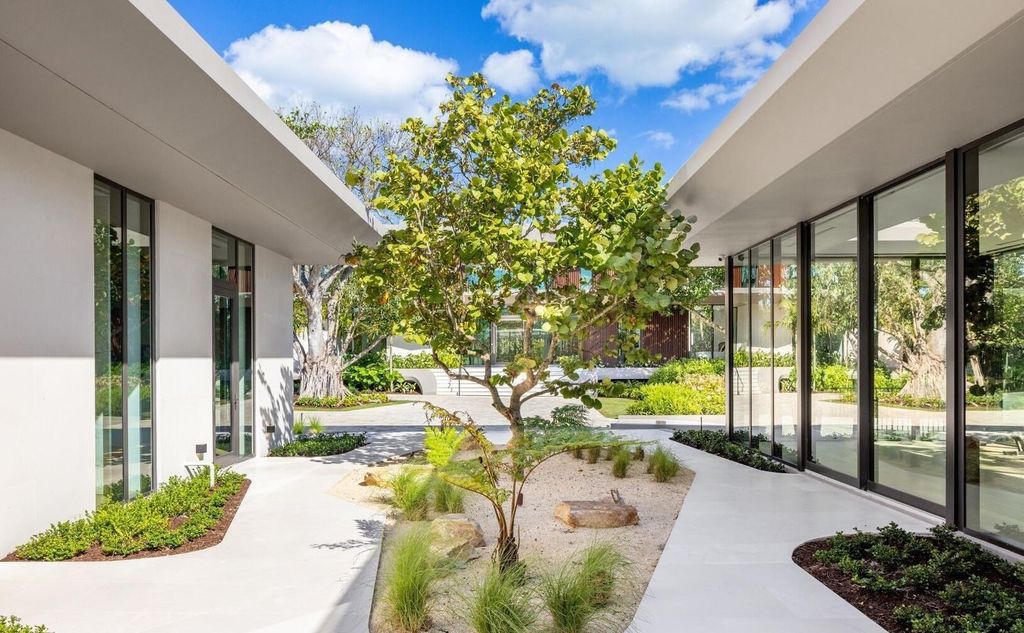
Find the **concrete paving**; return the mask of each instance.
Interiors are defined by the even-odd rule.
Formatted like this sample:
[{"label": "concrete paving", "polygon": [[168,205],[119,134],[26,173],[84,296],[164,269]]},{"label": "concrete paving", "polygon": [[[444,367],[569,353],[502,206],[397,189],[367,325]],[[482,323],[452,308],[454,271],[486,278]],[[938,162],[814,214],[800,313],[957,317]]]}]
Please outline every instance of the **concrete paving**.
[{"label": "concrete paving", "polygon": [[[633,630],[639,633],[707,632],[712,633],[883,633],[884,630],[791,561],[793,549],[805,541],[854,528],[871,529],[894,521],[912,531],[922,531],[939,520],[810,474],[761,472],[667,440],[666,444],[697,474],[634,620]],[[647,439],[667,437],[659,431],[640,431],[632,434]]]},{"label": "concrete paving", "polygon": [[[254,482],[223,544],[191,554],[131,561],[82,563],[0,563],[0,614],[15,614],[28,622],[45,624],[58,633],[254,632],[259,633],[366,633],[379,555],[381,515],[329,495],[328,490],[352,468],[421,447],[422,433],[412,430],[377,432],[368,424],[371,445],[345,455],[326,458],[256,459],[239,466]],[[697,474],[630,630],[639,633],[750,633],[879,633],[883,630],[792,562],[792,550],[803,541],[858,527],[868,530],[893,521],[920,532],[937,519],[811,475],[763,473],[669,441],[664,431],[640,430],[622,433],[642,440],[661,440]],[[491,433],[495,442],[507,441],[507,431]],[[402,406],[380,408],[393,415],[401,415]]]},{"label": "concrete paving", "polygon": [[17,615],[27,623],[44,624],[57,633],[220,633],[243,632],[270,633],[366,633],[378,561],[379,539],[383,516],[328,494],[331,487],[352,469],[387,456],[407,452],[422,444],[421,433],[391,433],[366,447],[335,458],[261,458],[237,465],[253,482],[223,543],[210,549],[174,556],[124,561],[43,563],[0,563],[0,614]]},{"label": "concrete paving", "polygon": [[[393,400],[408,401],[402,404],[347,411],[325,411],[297,412],[307,419],[318,417],[329,430],[350,429],[356,427],[364,427],[381,430],[399,427],[422,427],[425,422],[425,416],[422,406],[416,403],[426,401],[454,412],[468,412],[480,426],[507,426],[507,421],[492,407],[490,396],[446,396],[411,394],[390,396]],[[538,415],[547,417],[555,407],[580,403],[576,400],[552,396],[540,396],[527,401],[522,408],[525,416]],[[612,421],[591,409],[589,415],[592,426],[608,426]]]}]

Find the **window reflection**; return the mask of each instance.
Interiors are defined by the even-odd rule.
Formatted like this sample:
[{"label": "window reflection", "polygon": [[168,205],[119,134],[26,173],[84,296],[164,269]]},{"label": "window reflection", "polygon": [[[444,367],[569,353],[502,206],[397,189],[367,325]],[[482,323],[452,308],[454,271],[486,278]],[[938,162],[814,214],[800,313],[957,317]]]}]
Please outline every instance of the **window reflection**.
[{"label": "window reflection", "polygon": [[945,502],[946,436],[946,354],[945,169],[939,168],[874,197],[874,229],[875,325],[873,393],[874,419],[874,448],[873,481],[942,506]]},{"label": "window reflection", "polygon": [[858,347],[857,314],[857,210],[854,204],[812,224],[810,284],[811,352],[812,363],[811,388],[811,437],[810,460],[845,475],[858,477],[858,423],[855,381]]},{"label": "window reflection", "polygon": [[965,305],[966,329],[965,372],[967,380],[966,411],[966,519],[969,528],[993,534],[1020,547],[1024,547],[1024,133],[996,140],[966,154],[967,186],[965,241]]},{"label": "window reflection", "polygon": [[732,275],[733,346],[732,401],[732,439],[745,445],[750,442],[751,412],[750,324],[750,299],[753,282],[753,271],[750,264],[750,253],[746,252],[735,257]]},{"label": "window reflection", "polygon": [[797,235],[794,230],[774,240],[772,270],[774,275],[773,288],[774,320],[773,324],[774,364],[772,385],[774,393],[774,407],[773,411],[774,433],[773,455],[795,465],[798,461],[799,406],[797,392],[797,370],[796,365],[799,279],[798,272]]}]

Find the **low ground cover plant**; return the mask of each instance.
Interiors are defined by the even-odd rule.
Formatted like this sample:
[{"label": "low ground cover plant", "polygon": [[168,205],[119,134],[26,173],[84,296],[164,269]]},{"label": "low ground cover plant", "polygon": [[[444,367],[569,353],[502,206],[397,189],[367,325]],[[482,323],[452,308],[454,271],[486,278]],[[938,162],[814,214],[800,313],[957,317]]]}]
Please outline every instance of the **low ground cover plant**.
[{"label": "low ground cover plant", "polygon": [[298,434],[294,440],[278,447],[272,448],[268,455],[276,457],[291,457],[298,456],[305,457],[328,456],[346,453],[367,444],[367,440],[364,433],[353,434],[349,433],[310,433]]},{"label": "low ground cover plant", "polygon": [[32,626],[22,623],[20,619],[14,616],[0,616],[0,633],[51,633],[49,629],[42,625],[38,625]]},{"label": "low ground cover plant", "polygon": [[364,392],[347,395],[343,397],[333,396],[318,397],[306,396],[298,397],[295,401],[295,406],[301,408],[312,408],[341,409],[372,404],[380,404],[388,402],[387,394],[383,393]]},{"label": "low ground cover plant", "polygon": [[904,633],[1024,633],[1024,563],[1012,564],[983,549],[977,544],[957,535],[950,526],[933,527],[929,536],[915,535],[892,523],[873,533],[855,531],[851,534],[840,533],[828,539],[802,545],[793,557],[813,574],[864,611],[863,604],[872,603],[873,609],[865,612],[889,630]]},{"label": "low ground cover plant", "polygon": [[648,384],[664,384],[681,382],[684,376],[695,375],[712,375],[725,376],[725,361],[721,359],[710,359],[688,358],[686,359],[678,359],[667,362],[653,371],[648,380]]},{"label": "low ground cover plant", "polygon": [[217,472],[215,488],[209,488],[209,471],[204,469],[191,478],[173,477],[155,492],[127,503],[109,502],[101,506],[93,513],[79,520],[55,524],[16,549],[15,554],[20,559],[53,561],[71,559],[98,545],[103,553],[109,555],[130,555],[145,550],[175,549],[202,536],[217,524],[223,515],[223,508],[229,499],[241,490],[245,478],[239,473],[224,471]]},{"label": "low ground cover plant", "polygon": [[681,443],[757,469],[770,472],[785,473],[785,467],[780,463],[766,457],[758,451],[731,442],[725,434],[718,431],[700,430],[676,430],[673,434],[671,439]]}]

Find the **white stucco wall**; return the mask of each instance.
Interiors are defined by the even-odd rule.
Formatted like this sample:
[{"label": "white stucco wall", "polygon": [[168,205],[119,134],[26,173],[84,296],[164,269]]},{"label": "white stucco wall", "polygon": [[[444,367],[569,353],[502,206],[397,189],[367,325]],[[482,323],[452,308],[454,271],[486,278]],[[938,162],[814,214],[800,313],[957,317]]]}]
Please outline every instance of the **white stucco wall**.
[{"label": "white stucco wall", "polygon": [[[256,284],[255,289],[255,355],[256,359],[255,396],[256,419],[255,444],[256,456],[265,455],[269,447],[277,444],[290,435],[293,418],[292,398],[293,386],[292,353],[292,263],[288,258],[257,245],[255,255]],[[264,431],[267,426],[275,426],[275,432],[269,436]]]},{"label": "white stucco wall", "polygon": [[156,443],[156,470],[159,483],[165,482],[171,475],[185,475],[184,464],[197,463],[196,444],[205,443],[212,452],[212,324],[211,223],[158,200],[155,209],[156,225],[156,364],[154,376]]},{"label": "white stucco wall", "polygon": [[88,169],[0,129],[0,256],[0,294],[3,298],[0,320],[0,553],[5,553],[50,523],[78,516],[93,507],[95,491],[94,381],[93,214],[93,174]]}]

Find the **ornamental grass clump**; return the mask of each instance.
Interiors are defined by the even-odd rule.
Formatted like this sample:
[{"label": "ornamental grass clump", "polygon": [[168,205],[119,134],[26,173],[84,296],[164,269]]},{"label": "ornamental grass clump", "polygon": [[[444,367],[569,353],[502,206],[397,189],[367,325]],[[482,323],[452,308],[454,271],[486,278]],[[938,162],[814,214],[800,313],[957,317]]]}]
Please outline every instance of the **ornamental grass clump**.
[{"label": "ornamental grass clump", "polygon": [[615,478],[625,478],[632,462],[632,454],[627,450],[622,450],[615,455],[612,466],[612,473]]},{"label": "ornamental grass clump", "polygon": [[601,447],[591,447],[586,450],[586,462],[589,464],[595,464],[599,459],[601,455]]},{"label": "ornamental grass clump", "polygon": [[532,603],[530,593],[523,586],[523,577],[518,569],[503,574],[497,565],[493,565],[475,592],[475,598],[468,602],[466,619],[476,633],[527,633],[534,630],[533,626],[537,619],[537,609]]},{"label": "ornamental grass clump", "polygon": [[562,565],[559,570],[543,579],[540,591],[543,602],[551,617],[554,630],[559,633],[579,633],[600,622],[602,618],[601,610],[609,605],[628,571],[629,561],[613,545],[601,543],[589,547]]},{"label": "ornamental grass clump", "polygon": [[659,445],[649,458],[648,467],[648,473],[653,475],[655,481],[661,483],[668,482],[678,474],[681,468],[681,464],[676,456],[670,451]]},{"label": "ornamental grass clump", "polygon": [[390,621],[399,630],[413,633],[424,629],[429,620],[429,600],[432,587],[440,575],[437,556],[431,551],[429,530],[424,526],[416,526],[406,530],[395,539],[388,556],[382,598]]},{"label": "ornamental grass clump", "polygon": [[439,513],[444,514],[460,513],[464,512],[465,491],[435,476],[433,479],[433,488],[434,510]]},{"label": "ornamental grass clump", "polygon": [[401,513],[403,518],[408,521],[421,521],[426,519],[430,509],[430,495],[433,487],[432,478],[427,475],[420,469],[405,467],[387,483],[392,492],[392,503]]}]

